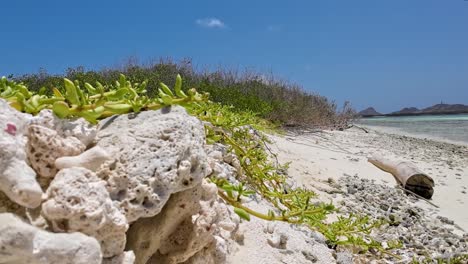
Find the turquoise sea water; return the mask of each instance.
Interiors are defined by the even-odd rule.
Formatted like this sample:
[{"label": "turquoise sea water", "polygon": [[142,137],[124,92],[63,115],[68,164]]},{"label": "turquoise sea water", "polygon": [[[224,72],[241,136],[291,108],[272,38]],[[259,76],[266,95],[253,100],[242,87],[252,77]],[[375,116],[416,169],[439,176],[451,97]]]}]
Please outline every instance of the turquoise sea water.
[{"label": "turquoise sea water", "polygon": [[415,116],[393,117],[381,117],[363,118],[356,121],[356,124],[392,133],[403,134],[411,136],[433,138],[433,139],[468,144],[468,114],[461,114],[459,115],[433,115]]}]

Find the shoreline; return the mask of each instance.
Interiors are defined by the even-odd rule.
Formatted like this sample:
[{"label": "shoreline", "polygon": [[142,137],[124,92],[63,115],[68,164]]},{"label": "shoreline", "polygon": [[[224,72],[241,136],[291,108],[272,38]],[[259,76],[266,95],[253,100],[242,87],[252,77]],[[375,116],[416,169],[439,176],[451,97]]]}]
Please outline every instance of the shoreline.
[{"label": "shoreline", "polygon": [[462,141],[453,140],[426,134],[420,134],[408,132],[401,130],[401,129],[382,126],[374,125],[360,124],[356,124],[359,126],[368,129],[381,132],[387,134],[391,134],[401,136],[411,137],[412,138],[423,139],[444,143],[456,145],[467,146],[468,148],[468,142]]},{"label": "shoreline", "polygon": [[393,117],[404,117],[423,116],[449,116],[464,115],[468,114],[468,111],[457,111],[453,112],[432,112],[414,113],[410,113],[388,114],[368,115],[361,115],[362,118],[366,118]]}]

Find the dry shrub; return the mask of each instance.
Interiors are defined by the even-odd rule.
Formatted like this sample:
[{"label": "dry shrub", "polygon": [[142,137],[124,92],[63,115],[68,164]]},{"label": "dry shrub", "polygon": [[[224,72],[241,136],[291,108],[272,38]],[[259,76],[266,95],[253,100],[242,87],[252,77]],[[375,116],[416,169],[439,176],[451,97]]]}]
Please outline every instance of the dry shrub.
[{"label": "dry shrub", "polygon": [[338,111],[335,103],[320,95],[306,91],[299,86],[276,78],[271,74],[267,75],[248,70],[241,72],[230,69],[219,69],[214,71],[198,70],[193,65],[191,59],[185,59],[179,62],[175,62],[169,58],[165,58],[151,61],[145,64],[140,64],[136,58],[130,58],[121,65],[96,71],[91,70],[87,71],[82,67],[69,68],[64,75],[51,75],[41,68],[40,73],[24,75],[13,79],[24,82],[31,90],[38,90],[42,87],[51,88],[61,86],[63,77],[93,84],[97,81],[107,84],[117,79],[120,73],[124,73],[132,82],[140,82],[148,79],[147,91],[150,96],[156,94],[160,81],[172,86],[177,74],[181,74],[184,79],[183,90],[195,87],[200,91],[209,92],[211,100],[227,105],[232,105],[237,111],[251,111],[266,119],[287,126],[308,126],[334,128],[340,129],[345,128],[353,117],[355,113],[347,102],[342,111]]}]

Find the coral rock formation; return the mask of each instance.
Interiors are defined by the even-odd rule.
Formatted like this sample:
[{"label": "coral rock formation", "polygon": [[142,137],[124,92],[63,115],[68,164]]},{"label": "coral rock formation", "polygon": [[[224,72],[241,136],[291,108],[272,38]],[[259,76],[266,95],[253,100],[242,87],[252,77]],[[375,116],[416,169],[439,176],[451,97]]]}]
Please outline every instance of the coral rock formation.
[{"label": "coral rock formation", "polygon": [[75,168],[64,169],[59,172],[51,183],[46,193],[46,200],[42,205],[42,212],[45,218],[52,222],[53,230],[59,232],[73,232],[78,231],[96,238],[100,242],[104,257],[111,257],[122,253],[125,246],[126,239],[125,233],[128,228],[127,222],[125,218],[120,212],[118,208],[114,206],[105,187],[106,182],[100,179],[92,172],[84,168],[73,167]]},{"label": "coral rock formation", "polygon": [[198,253],[203,253],[203,259],[200,263],[223,263],[226,257],[226,242],[237,229],[239,222],[238,216],[229,211],[225,204],[217,200],[217,185],[203,181],[203,183],[194,188],[174,194],[160,213],[152,218],[141,219],[131,226],[128,232],[128,239],[127,248],[134,251],[137,259],[137,263],[146,263],[150,258],[157,259],[157,263],[181,263],[188,261],[191,257],[200,259],[202,256],[194,256]]},{"label": "coral rock formation", "polygon": [[86,168],[92,171],[96,171],[103,163],[111,158],[106,151],[98,146],[89,149],[77,156],[64,157],[56,158],[55,163],[56,168],[61,169],[75,167],[81,167]]},{"label": "coral rock formation", "polygon": [[28,166],[25,149],[26,140],[24,132],[31,116],[19,112],[9,106],[6,101],[0,98],[0,190],[4,192],[11,200],[22,206],[29,208],[34,208],[40,205],[42,193],[42,191],[36,180],[36,174],[32,168]]},{"label": "coral rock formation", "polygon": [[17,263],[40,264],[100,264],[102,259],[99,243],[93,238],[80,233],[61,234],[51,233],[32,226],[24,222],[12,214],[8,213],[0,214],[0,263],[11,264]]},{"label": "coral rock formation", "polygon": [[[49,110],[43,110],[35,117],[17,112],[4,101],[0,100],[0,125],[4,127],[0,134],[0,189],[9,199],[0,194],[0,212],[13,212],[24,218],[24,222],[10,213],[0,215],[0,263],[87,263],[122,264],[143,263],[225,263],[235,238],[240,241],[239,225],[240,219],[217,195],[218,187],[203,178],[210,176],[236,181],[236,175],[241,173],[240,164],[235,156],[230,157],[225,145],[206,146],[203,122],[189,115],[183,107],[170,107],[159,110],[116,116],[104,120],[97,126],[92,126],[83,119],[60,120]],[[47,191],[42,194],[41,186]]]},{"label": "coral rock formation", "polygon": [[196,118],[188,115],[183,107],[173,107],[154,111],[148,111],[137,114],[123,115],[101,121],[101,129],[97,135],[97,145],[106,151],[114,159],[103,164],[97,174],[108,182],[107,188],[113,200],[119,204],[130,223],[141,217],[150,217],[159,213],[171,194],[192,188],[200,183],[203,178],[210,173],[205,152],[203,148],[205,141],[203,124]]},{"label": "coral rock formation", "polygon": [[32,167],[40,176],[48,178],[54,177],[58,170],[55,166],[55,160],[60,157],[67,156],[74,156],[83,152],[86,146],[79,140],[74,137],[62,137],[54,130],[43,126],[35,125],[29,125],[27,136],[28,137],[27,148],[27,154]]},{"label": "coral rock formation", "polygon": [[63,138],[73,137],[78,139],[83,145],[88,146],[93,142],[96,136],[97,131],[97,127],[87,122],[84,118],[70,119],[61,119],[54,115],[51,110],[46,109],[41,111],[40,113],[31,120],[31,124],[43,126],[54,130]]}]

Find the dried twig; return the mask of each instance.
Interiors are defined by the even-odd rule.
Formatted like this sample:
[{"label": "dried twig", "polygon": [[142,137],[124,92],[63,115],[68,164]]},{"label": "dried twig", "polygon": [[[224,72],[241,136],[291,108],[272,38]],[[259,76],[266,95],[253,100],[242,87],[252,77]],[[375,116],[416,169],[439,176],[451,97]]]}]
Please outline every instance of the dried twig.
[{"label": "dried twig", "polygon": [[353,124],[354,125],[352,125],[348,128],[355,127],[362,130],[366,133],[370,133],[369,132],[368,130],[364,128]]}]

